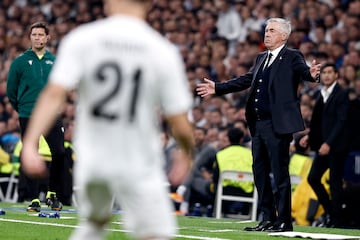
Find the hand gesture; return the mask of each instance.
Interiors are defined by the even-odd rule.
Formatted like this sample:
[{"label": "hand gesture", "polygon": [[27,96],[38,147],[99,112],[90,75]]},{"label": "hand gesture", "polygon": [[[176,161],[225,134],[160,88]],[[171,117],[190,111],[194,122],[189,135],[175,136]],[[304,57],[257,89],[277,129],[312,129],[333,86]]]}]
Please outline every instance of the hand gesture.
[{"label": "hand gesture", "polygon": [[196,93],[202,97],[204,97],[215,93],[215,83],[213,81],[206,78],[204,78],[204,83],[199,83],[196,88]]},{"label": "hand gesture", "polygon": [[318,81],[317,78],[318,78],[320,74],[321,64],[316,64],[316,60],[314,59],[311,64],[310,69],[310,73],[312,77]]},{"label": "hand gesture", "polygon": [[320,156],[324,156],[329,154],[330,150],[330,146],[326,143],[323,143],[320,148],[318,152]]},{"label": "hand gesture", "polygon": [[299,142],[299,145],[304,148],[308,147],[308,143],[309,137],[310,136],[306,135],[302,137]]}]

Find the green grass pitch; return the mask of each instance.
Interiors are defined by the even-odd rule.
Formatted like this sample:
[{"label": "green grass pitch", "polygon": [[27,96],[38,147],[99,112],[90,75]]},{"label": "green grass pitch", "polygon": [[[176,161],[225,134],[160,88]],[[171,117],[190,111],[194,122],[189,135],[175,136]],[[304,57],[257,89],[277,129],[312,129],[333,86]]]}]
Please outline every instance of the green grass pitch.
[{"label": "green grass pitch", "polygon": [[[37,213],[30,213],[26,212],[26,205],[22,204],[13,204],[0,202],[0,208],[6,211],[6,215],[0,215],[0,240],[63,240],[67,239],[75,228],[78,220],[76,212],[74,209],[67,207],[60,213],[60,219],[50,218],[40,218]],[[182,239],[211,240],[261,240],[265,239],[269,240],[273,239],[275,240],[290,239],[285,237],[268,236],[267,232],[246,232],[241,230],[246,226],[251,226],[256,224],[248,221],[243,221],[236,219],[220,219],[201,217],[192,217],[178,216],[179,229],[178,233],[174,238],[178,240]],[[331,229],[310,227],[298,226],[294,226],[294,231],[301,232],[335,234],[358,236],[360,237],[360,230],[348,229]],[[131,239],[127,237],[126,232],[122,227],[121,218],[121,213],[115,213],[111,223],[107,228],[108,234],[108,240]],[[46,206],[42,208],[43,212],[49,212]]]}]

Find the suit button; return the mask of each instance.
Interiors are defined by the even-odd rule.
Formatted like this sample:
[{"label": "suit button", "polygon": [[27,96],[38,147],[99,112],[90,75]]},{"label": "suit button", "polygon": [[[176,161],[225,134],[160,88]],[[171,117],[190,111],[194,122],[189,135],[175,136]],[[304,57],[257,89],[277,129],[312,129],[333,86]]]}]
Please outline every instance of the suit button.
[{"label": "suit button", "polygon": [[258,99],[255,99],[255,102],[258,102]]},{"label": "suit button", "polygon": [[256,92],[260,92],[260,89],[257,89]]},{"label": "suit button", "polygon": [[261,79],[259,79],[260,84],[263,80]]}]

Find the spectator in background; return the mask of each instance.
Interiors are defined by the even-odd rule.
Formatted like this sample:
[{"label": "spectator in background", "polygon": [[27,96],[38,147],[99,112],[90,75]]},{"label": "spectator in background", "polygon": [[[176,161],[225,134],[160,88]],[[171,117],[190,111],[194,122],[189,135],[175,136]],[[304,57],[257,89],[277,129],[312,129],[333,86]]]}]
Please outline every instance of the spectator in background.
[{"label": "spectator in background", "polygon": [[238,39],[239,42],[245,42],[247,37],[248,36],[250,31],[253,30],[261,31],[262,25],[261,27],[261,23],[259,23],[253,15],[249,5],[248,7],[243,1],[241,4],[240,10],[239,14],[240,13],[242,24],[242,28],[241,26],[240,31],[241,31]]},{"label": "spectator in background", "polygon": [[300,108],[303,119],[304,119],[305,131],[308,130],[311,119],[312,111],[312,107],[311,103],[301,103]]},{"label": "spectator in background", "polygon": [[246,146],[247,148],[251,149],[251,135],[246,120],[239,119],[241,120],[236,120],[233,125],[233,128],[238,128],[242,131],[244,135],[242,141],[242,145]]},{"label": "spectator in background", "polygon": [[347,124],[349,131],[349,153],[346,160],[345,167],[345,171],[343,184],[344,194],[344,202],[345,208],[343,212],[342,219],[344,219],[347,228],[348,227],[360,229],[360,210],[359,206],[360,194],[360,177],[358,173],[358,168],[356,167],[358,163],[357,159],[360,154],[360,86],[360,78],[355,80],[353,92],[349,93],[350,100],[349,107],[348,116],[348,120]]},{"label": "spectator in background", "polygon": [[[8,74],[7,93],[9,101],[14,109],[18,112],[21,134],[23,138],[28,128],[28,124],[32,115],[32,111],[40,93],[47,83],[49,74],[55,61],[55,56],[46,49],[47,44],[50,39],[49,26],[43,22],[36,22],[30,26],[29,36],[31,43],[31,47],[13,61]],[[62,204],[59,200],[61,197],[63,182],[62,178],[63,174],[65,153],[64,146],[64,132],[60,116],[59,117],[45,137],[50,149],[52,157],[52,161],[50,167],[49,184],[46,196],[46,203],[53,210],[62,210]],[[26,211],[36,212],[40,212],[39,187],[37,180],[27,177],[24,173],[21,166],[19,180],[19,201],[31,200],[31,203]]]},{"label": "spectator in background", "polygon": [[224,127],[223,116],[220,109],[218,108],[214,109],[213,108],[210,112],[209,121],[210,119],[209,124],[208,122],[210,128],[214,128],[221,129]]},{"label": "spectator in background", "polygon": [[[193,165],[193,169],[185,181],[177,188],[176,192],[183,198],[183,202],[180,207],[181,214],[187,214],[192,206],[189,206],[193,203],[191,202],[192,194],[192,190],[194,181],[195,178],[199,178],[202,180],[202,171],[204,166],[211,166],[211,164],[207,164],[213,157],[216,153],[216,150],[218,138],[218,128],[212,128],[217,130],[215,134],[212,134],[211,138],[208,137],[208,133],[211,128],[209,130],[199,127],[195,127],[194,131],[195,149],[195,157]],[[206,191],[204,187],[198,185],[194,188],[198,188],[198,192],[202,192]],[[201,194],[205,197],[202,198],[207,198],[208,194]],[[205,181],[200,181],[202,186]]]},{"label": "spectator in background", "polygon": [[344,80],[347,85],[348,86],[355,87],[355,81],[357,77],[357,70],[355,65],[349,64],[344,64],[340,69],[339,71],[341,71],[340,77],[343,77]]},{"label": "spectator in background", "polygon": [[[215,193],[219,178],[222,171],[229,170],[248,172],[252,172],[252,159],[251,150],[243,146],[242,146],[244,134],[239,128],[230,128],[227,133],[228,140],[230,144],[219,150],[216,154],[216,160],[214,165],[213,176],[213,183],[215,187]],[[250,196],[254,190],[254,186],[253,182],[239,182],[227,181],[222,183],[223,189],[224,194],[229,195],[227,194],[242,196]],[[248,214],[249,209],[249,205],[244,203],[240,205],[230,201],[224,201],[223,208],[224,213],[238,214],[240,212],[243,214]]]},{"label": "spectator in background", "polygon": [[350,95],[349,112],[348,118],[349,138],[349,145],[350,143],[349,149],[351,151],[360,151],[360,77],[355,80],[354,85],[354,93]]},{"label": "spectator in background", "polygon": [[242,22],[239,14],[236,10],[232,5],[233,0],[215,0],[215,5],[219,10],[219,14],[216,25],[217,27],[218,35],[227,39],[229,42],[228,54],[232,56],[235,52],[235,47],[241,33],[241,26]]},{"label": "spectator in background", "polygon": [[204,109],[200,106],[196,106],[192,108],[192,112],[191,117],[193,124],[197,127],[205,127],[203,126],[207,124],[206,118],[205,120],[204,115]]},{"label": "spectator in background", "polygon": [[[325,211],[324,215],[319,219],[316,225],[326,227],[338,227],[342,226],[341,220],[342,192],[342,182],[344,171],[345,158],[347,154],[347,132],[346,125],[348,109],[348,96],[345,90],[344,90],[337,84],[338,72],[335,64],[329,63],[322,66],[320,77],[323,87],[314,107],[310,124],[310,132],[300,140],[300,146],[305,147],[310,146],[311,150],[315,151],[315,157],[308,176],[308,181],[317,196],[320,203],[323,207]],[[330,169],[330,185],[331,199],[321,182],[321,178],[327,169]]]}]

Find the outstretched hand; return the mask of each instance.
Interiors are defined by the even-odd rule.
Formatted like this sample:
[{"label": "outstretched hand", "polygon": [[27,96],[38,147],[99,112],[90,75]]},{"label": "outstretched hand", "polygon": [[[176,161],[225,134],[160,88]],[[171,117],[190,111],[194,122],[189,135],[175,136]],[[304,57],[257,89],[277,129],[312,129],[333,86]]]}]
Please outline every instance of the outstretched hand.
[{"label": "outstretched hand", "polygon": [[199,83],[196,88],[196,93],[202,97],[203,97],[214,94],[215,92],[215,83],[213,81],[206,78],[204,78],[204,83]]},{"label": "outstretched hand", "polygon": [[311,64],[310,69],[310,73],[313,78],[317,80],[315,81],[319,81],[318,79],[320,75],[321,64],[317,64],[315,59],[314,59]]}]

